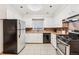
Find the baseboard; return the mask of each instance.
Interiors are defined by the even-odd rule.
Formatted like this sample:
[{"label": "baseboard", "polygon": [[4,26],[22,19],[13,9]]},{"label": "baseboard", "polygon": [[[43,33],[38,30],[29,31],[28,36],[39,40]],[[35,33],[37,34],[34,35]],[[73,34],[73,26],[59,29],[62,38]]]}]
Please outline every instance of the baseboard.
[{"label": "baseboard", "polygon": [[4,54],[3,53],[3,52],[4,51],[0,52],[0,55]]}]

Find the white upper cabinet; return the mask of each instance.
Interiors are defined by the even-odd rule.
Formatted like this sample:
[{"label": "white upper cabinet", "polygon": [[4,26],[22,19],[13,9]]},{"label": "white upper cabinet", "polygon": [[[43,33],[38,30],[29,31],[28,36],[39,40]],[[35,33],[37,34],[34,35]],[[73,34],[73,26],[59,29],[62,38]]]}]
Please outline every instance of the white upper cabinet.
[{"label": "white upper cabinet", "polygon": [[49,17],[45,19],[44,22],[44,27],[46,28],[50,28],[53,27],[51,28],[56,27],[61,27],[62,25],[62,24],[61,20],[57,20],[52,17],[50,19]]},{"label": "white upper cabinet", "polygon": [[62,20],[60,20],[56,19],[58,20],[53,20],[52,23],[54,28],[57,27],[62,27]]},{"label": "white upper cabinet", "polygon": [[52,27],[52,18],[48,17],[46,18],[44,18],[44,27],[47,28],[45,27],[49,28]]},{"label": "white upper cabinet", "polygon": [[32,19],[29,17],[28,17],[24,18],[24,19],[26,23],[26,27],[29,28],[29,27],[32,28]]}]

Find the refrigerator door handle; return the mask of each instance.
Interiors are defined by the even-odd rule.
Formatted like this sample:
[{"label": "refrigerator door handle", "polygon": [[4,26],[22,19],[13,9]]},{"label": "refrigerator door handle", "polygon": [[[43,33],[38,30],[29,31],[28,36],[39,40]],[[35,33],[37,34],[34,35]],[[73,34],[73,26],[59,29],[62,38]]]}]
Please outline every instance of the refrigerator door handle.
[{"label": "refrigerator door handle", "polygon": [[20,30],[19,29],[19,39],[21,35]]},{"label": "refrigerator door handle", "polygon": [[21,25],[19,20],[19,29],[20,27],[19,32],[19,39],[21,35]]}]

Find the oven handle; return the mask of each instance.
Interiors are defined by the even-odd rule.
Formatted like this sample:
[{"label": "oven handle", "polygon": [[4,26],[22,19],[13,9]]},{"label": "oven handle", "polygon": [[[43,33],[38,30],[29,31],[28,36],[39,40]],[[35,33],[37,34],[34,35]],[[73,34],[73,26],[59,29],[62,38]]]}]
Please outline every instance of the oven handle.
[{"label": "oven handle", "polygon": [[60,43],[65,45],[68,46],[68,44],[63,41],[62,42],[59,38],[58,41],[60,41],[56,43]]}]

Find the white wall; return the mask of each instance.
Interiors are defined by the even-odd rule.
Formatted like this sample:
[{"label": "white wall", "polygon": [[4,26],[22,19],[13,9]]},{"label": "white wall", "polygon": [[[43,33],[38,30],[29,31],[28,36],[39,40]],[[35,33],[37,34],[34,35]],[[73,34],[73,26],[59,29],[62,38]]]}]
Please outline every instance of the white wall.
[{"label": "white wall", "polygon": [[4,5],[0,4],[0,19],[6,19],[6,13],[7,9],[6,11],[6,5]]},{"label": "white wall", "polygon": [[61,9],[57,9],[60,11],[58,13],[57,10],[55,12],[53,16],[53,19],[62,21],[62,19],[65,19],[69,17],[74,15],[79,14],[79,3],[78,5],[76,4],[71,4],[73,5],[69,4],[68,5],[64,5]]},{"label": "white wall", "polygon": [[6,13],[7,9],[6,10],[6,5],[4,5],[0,4],[0,53],[4,52],[3,51],[3,23],[2,19],[6,19],[7,18],[6,14],[7,15]]},{"label": "white wall", "polygon": [[22,15],[16,10],[18,9],[12,8],[12,7],[8,5],[7,8],[7,19],[18,19],[22,20]]},{"label": "white wall", "polygon": [[9,5],[4,4],[0,4],[0,19],[22,19],[22,15],[20,14],[18,10]]}]

